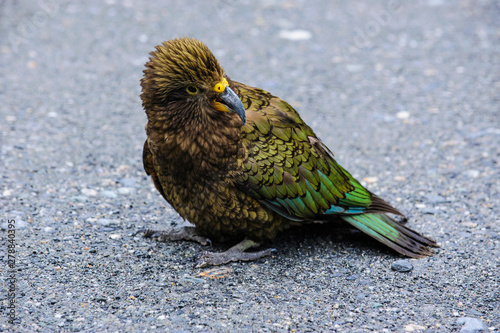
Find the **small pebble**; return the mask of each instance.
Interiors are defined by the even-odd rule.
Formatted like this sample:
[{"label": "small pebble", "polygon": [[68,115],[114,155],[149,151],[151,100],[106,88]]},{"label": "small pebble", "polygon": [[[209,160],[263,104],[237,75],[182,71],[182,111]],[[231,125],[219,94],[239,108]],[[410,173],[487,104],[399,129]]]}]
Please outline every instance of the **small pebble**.
[{"label": "small pebble", "polygon": [[126,195],[133,193],[135,190],[134,188],[128,187],[122,187],[118,189],[119,194]]},{"label": "small pebble", "polygon": [[113,191],[107,190],[105,190],[101,192],[101,195],[109,198],[116,198],[117,196],[117,194]]},{"label": "small pebble", "polygon": [[412,264],[409,261],[401,259],[396,261],[391,265],[391,269],[398,272],[408,272],[412,270],[413,268]]},{"label": "small pebble", "polygon": [[180,282],[184,282],[201,283],[205,283],[206,281],[205,279],[199,278],[189,276],[185,276],[180,279]]},{"label": "small pebble", "polygon": [[367,177],[363,178],[363,182],[364,180],[365,182],[371,184],[369,183],[374,183],[378,182],[378,177]]},{"label": "small pebble", "polygon": [[347,276],[345,279],[349,281],[353,281],[359,278],[360,275],[358,274],[354,274]]},{"label": "small pebble", "polygon": [[463,325],[461,330],[459,331],[462,333],[469,333],[487,331],[488,329],[485,323],[479,319],[475,318],[467,317],[461,317],[457,319],[456,324],[460,326],[461,325]]},{"label": "small pebble", "polygon": [[396,117],[399,119],[408,119],[410,116],[410,112],[406,111],[399,111],[398,113],[397,111]]},{"label": "small pebble", "polygon": [[113,222],[115,221],[113,221],[109,219],[103,218],[99,218],[96,222],[101,225],[104,226],[108,226],[115,223]]},{"label": "small pebble", "polygon": [[346,70],[350,72],[359,72],[363,70],[364,68],[364,66],[360,64],[347,64],[346,66]]},{"label": "small pebble", "polygon": [[451,202],[444,197],[440,195],[435,195],[431,194],[426,196],[426,201],[429,203],[435,204],[444,203],[448,203]]},{"label": "small pebble", "polygon": [[421,325],[413,324],[407,324],[409,325],[405,325],[404,330],[407,332],[412,332],[425,330],[426,327]]},{"label": "small pebble", "polygon": [[312,37],[312,33],[306,30],[281,30],[279,33],[279,38],[286,39],[292,41],[296,41],[307,40],[311,38]]},{"label": "small pebble", "polygon": [[75,202],[86,202],[88,199],[88,197],[84,195],[75,195],[77,196],[72,196],[68,199]]},{"label": "small pebble", "polygon": [[433,68],[428,68],[424,70],[424,75],[429,76],[433,76],[437,74],[437,70]]},{"label": "small pebble", "polygon": [[467,170],[465,173],[466,176],[472,178],[477,178],[480,174],[480,172],[478,170],[472,169],[471,170]]},{"label": "small pebble", "polygon": [[421,213],[423,214],[434,215],[438,212],[437,211],[435,208],[426,207],[426,208],[421,209]]},{"label": "small pebble", "polygon": [[97,195],[97,191],[93,189],[91,189],[85,188],[81,190],[82,193],[87,196],[95,196]]},{"label": "small pebble", "polygon": [[121,184],[125,187],[135,187],[137,182],[137,179],[135,178],[122,178],[120,181]]}]

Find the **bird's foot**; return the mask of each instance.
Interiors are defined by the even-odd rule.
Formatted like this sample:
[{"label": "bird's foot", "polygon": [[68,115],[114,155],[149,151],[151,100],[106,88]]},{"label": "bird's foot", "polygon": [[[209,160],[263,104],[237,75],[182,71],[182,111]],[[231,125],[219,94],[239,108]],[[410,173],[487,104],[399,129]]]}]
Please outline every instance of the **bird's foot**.
[{"label": "bird's foot", "polygon": [[154,239],[154,240],[162,242],[171,241],[185,240],[197,242],[203,245],[212,245],[211,240],[205,237],[201,236],[196,233],[196,228],[192,227],[184,227],[178,230],[171,230],[169,231],[161,230],[143,229],[138,231],[135,235],[143,233],[143,237]]},{"label": "bird's foot", "polygon": [[253,247],[257,247],[261,244],[248,239],[244,239],[243,241],[232,247],[226,251],[218,253],[208,252],[204,252],[196,262],[195,267],[198,268],[209,266],[215,266],[225,264],[230,262],[239,261],[251,261],[259,259],[270,255],[277,250],[272,248],[254,252],[243,252],[246,250]]}]

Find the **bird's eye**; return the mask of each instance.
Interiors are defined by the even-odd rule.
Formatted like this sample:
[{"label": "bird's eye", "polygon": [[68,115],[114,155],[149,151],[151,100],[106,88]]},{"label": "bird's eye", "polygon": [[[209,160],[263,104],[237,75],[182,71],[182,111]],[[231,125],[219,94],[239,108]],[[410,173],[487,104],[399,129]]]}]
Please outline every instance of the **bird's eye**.
[{"label": "bird's eye", "polygon": [[188,86],[186,89],[186,90],[189,94],[193,95],[197,93],[198,93],[198,88],[194,86]]}]

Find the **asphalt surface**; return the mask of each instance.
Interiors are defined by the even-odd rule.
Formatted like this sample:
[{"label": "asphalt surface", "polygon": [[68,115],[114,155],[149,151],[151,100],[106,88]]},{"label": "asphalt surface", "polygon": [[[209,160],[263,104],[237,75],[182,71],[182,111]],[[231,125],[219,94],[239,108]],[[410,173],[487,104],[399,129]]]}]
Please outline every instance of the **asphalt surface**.
[{"label": "asphalt surface", "polygon": [[[352,332],[434,332],[500,330],[500,139],[500,3],[496,1],[316,1],[175,1],[170,2],[98,1],[72,2],[53,0],[43,2],[0,0],[0,224],[1,246],[0,330],[12,332],[88,331],[248,332],[325,331]],[[442,246],[434,257],[409,261],[362,235],[337,225],[306,228],[285,233],[270,245],[278,249],[274,256],[251,263],[232,263],[213,270],[192,268],[198,253],[211,248],[188,242],[158,243],[132,235],[141,228],[168,228],[186,224],[158,194],[143,170],[141,158],[146,118],[139,97],[143,65],[156,44],[178,36],[193,36],[207,43],[232,79],[268,90],[293,104],[334,153],[341,164],[370,188],[409,216],[408,226],[436,239]],[[15,252],[8,256],[10,234],[15,236]],[[233,244],[215,244],[211,250],[222,251]],[[12,312],[17,320],[8,324]]]}]

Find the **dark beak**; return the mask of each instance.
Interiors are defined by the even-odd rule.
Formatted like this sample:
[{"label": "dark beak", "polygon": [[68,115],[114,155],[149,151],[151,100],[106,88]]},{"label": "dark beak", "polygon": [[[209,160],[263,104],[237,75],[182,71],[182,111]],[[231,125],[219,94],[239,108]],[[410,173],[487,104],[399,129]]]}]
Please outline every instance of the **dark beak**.
[{"label": "dark beak", "polygon": [[225,90],[218,96],[219,99],[223,101],[223,102],[230,110],[231,111],[237,113],[245,126],[246,122],[246,116],[245,109],[241,101],[234,91],[227,86],[226,86]]}]

